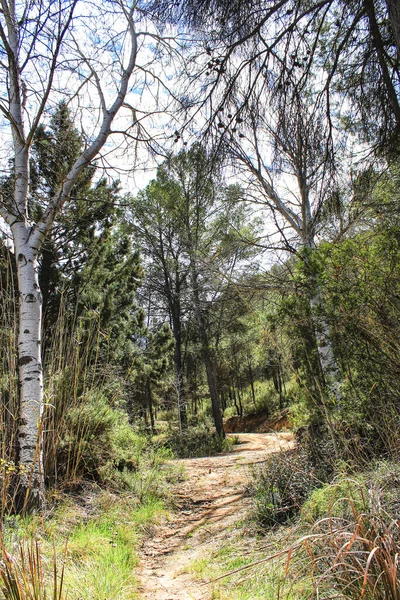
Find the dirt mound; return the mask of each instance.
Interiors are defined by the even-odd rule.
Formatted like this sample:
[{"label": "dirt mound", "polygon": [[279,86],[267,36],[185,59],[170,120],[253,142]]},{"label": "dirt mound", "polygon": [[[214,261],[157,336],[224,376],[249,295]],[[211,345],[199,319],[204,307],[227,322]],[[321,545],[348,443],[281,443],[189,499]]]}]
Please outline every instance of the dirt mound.
[{"label": "dirt mound", "polygon": [[226,433],[264,433],[274,431],[280,431],[289,428],[289,411],[272,418],[266,413],[251,414],[240,417],[236,416],[228,419],[224,422],[224,429]]}]

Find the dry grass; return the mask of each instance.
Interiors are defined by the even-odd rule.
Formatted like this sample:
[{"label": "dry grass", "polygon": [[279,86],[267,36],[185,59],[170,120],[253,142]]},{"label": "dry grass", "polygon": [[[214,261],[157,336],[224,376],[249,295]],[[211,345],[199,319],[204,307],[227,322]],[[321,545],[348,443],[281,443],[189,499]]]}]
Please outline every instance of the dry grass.
[{"label": "dry grass", "polygon": [[[400,600],[399,560],[400,550],[400,537],[399,522],[383,514],[355,513],[352,521],[330,517],[319,521],[314,525],[313,532],[300,540],[300,546],[307,560],[307,570],[313,582],[314,593],[312,597],[334,597],[352,600],[360,599],[371,600]],[[334,590],[335,595],[331,595]]]},{"label": "dry grass", "polygon": [[2,591],[5,600],[62,600],[64,597],[63,592],[64,570],[64,565],[58,573],[56,555],[53,556],[53,560],[52,577],[48,576],[48,566],[44,567],[43,560],[38,541],[33,541],[28,544],[20,544],[18,556],[11,556],[2,544],[1,549],[2,557],[0,563],[0,579]]}]

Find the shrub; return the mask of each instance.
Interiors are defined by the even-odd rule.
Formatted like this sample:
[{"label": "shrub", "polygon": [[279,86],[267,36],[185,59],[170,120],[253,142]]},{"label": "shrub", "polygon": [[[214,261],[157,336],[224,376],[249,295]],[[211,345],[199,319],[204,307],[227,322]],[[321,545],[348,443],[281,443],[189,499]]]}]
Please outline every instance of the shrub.
[{"label": "shrub", "polygon": [[89,393],[67,412],[65,416],[64,430],[60,436],[56,456],[57,476],[67,484],[79,482],[82,478],[99,479],[99,470],[112,456],[112,434],[119,419],[123,418],[122,413],[110,407],[107,399],[98,390]]},{"label": "shrub", "polygon": [[[314,591],[313,597],[329,597],[333,591],[335,597],[345,600],[400,600],[399,558],[400,554],[400,523],[398,519],[400,479],[400,466],[394,463],[385,461],[377,464],[374,468],[357,476],[347,477],[343,475],[332,482],[313,492],[310,498],[305,504],[302,511],[303,519],[310,523],[307,534],[292,545],[289,555],[288,567],[293,560],[292,553],[297,554],[297,564],[303,562],[302,577],[306,576],[311,580]],[[295,551],[300,548],[304,551],[303,556]]]},{"label": "shrub", "polygon": [[175,457],[182,458],[197,458],[201,456],[211,456],[220,452],[228,452],[232,445],[237,443],[237,438],[232,437],[221,439],[215,432],[211,430],[205,425],[196,426],[181,432],[177,430],[170,432],[163,442],[164,446],[172,452]]},{"label": "shrub", "polygon": [[188,458],[213,455],[229,449],[232,443],[229,439],[222,439],[214,433],[205,425],[193,427],[180,433],[178,430],[170,432],[164,441],[165,447],[171,449],[174,455],[180,458]]},{"label": "shrub", "polygon": [[313,491],[310,497],[305,503],[302,509],[302,518],[311,523],[325,517],[344,518],[351,518],[355,511],[360,512],[367,510],[369,506],[368,499],[368,491],[363,476],[356,478],[340,478]]},{"label": "shrub", "polygon": [[269,527],[279,523],[283,523],[295,516],[308,497],[311,491],[318,484],[313,475],[312,468],[304,452],[300,449],[294,449],[289,451],[271,455],[264,464],[255,468],[253,474],[253,483],[250,487],[250,492],[254,497],[253,515],[256,522],[262,527]]},{"label": "shrub", "polygon": [[371,470],[355,475],[347,476],[343,474],[339,475],[331,482],[313,491],[310,497],[303,506],[302,513],[303,520],[311,523],[320,519],[332,517],[351,520],[355,514],[383,511],[395,517],[400,514],[400,465],[389,461],[381,461],[372,465]]}]

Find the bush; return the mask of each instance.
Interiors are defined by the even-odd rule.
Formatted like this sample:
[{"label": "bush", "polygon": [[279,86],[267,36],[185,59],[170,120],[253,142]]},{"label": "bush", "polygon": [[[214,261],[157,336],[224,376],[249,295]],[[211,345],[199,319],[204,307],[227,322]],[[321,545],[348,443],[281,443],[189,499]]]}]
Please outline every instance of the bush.
[{"label": "bush", "polygon": [[174,455],[180,458],[188,458],[214,455],[220,452],[229,450],[232,442],[229,438],[221,439],[205,425],[193,427],[180,433],[178,430],[170,432],[164,442],[165,447],[170,449]]},{"label": "bush", "polygon": [[309,579],[314,589],[313,597],[329,597],[333,590],[335,597],[345,600],[398,600],[400,596],[399,558],[400,552],[400,524],[399,519],[400,465],[383,460],[368,471],[351,477],[342,475],[323,487],[314,491],[302,510],[303,523],[307,522],[307,534],[293,544],[289,552],[290,565],[293,561],[292,554],[297,555],[296,566],[302,565],[301,577]]},{"label": "bush", "polygon": [[368,510],[369,506],[368,496],[368,492],[364,478],[361,476],[349,478],[345,477],[340,478],[313,491],[310,497],[305,503],[302,509],[302,518],[311,523],[326,517],[331,517],[345,519],[350,519],[355,512],[362,512]]},{"label": "bush", "polygon": [[360,426],[356,428],[343,421],[336,422],[332,420],[329,425],[323,422],[312,422],[296,431],[296,439],[312,465],[316,476],[321,482],[328,483],[333,480],[342,464],[346,464],[346,470],[355,472],[365,469],[366,465],[370,464],[374,456],[371,446]]},{"label": "bush", "polygon": [[56,459],[57,478],[67,484],[76,483],[85,478],[99,480],[99,469],[112,458],[113,451],[112,436],[118,421],[124,418],[123,413],[110,407],[107,399],[98,390],[89,393],[67,412],[65,416],[64,429],[60,432],[56,454]]},{"label": "bush", "polygon": [[273,526],[278,523],[283,523],[294,517],[299,512],[301,507],[308,497],[311,491],[318,483],[314,477],[311,465],[303,451],[299,449],[295,449],[288,451],[271,455],[263,465],[255,468],[253,475],[253,483],[250,487],[250,492],[254,497],[254,503],[253,515],[257,524],[264,528]]},{"label": "bush", "polygon": [[174,457],[171,449],[155,444],[149,436],[142,435],[133,430],[126,418],[115,429],[111,438],[112,458],[98,470],[101,479],[109,485],[111,484],[116,488],[132,492],[138,500],[142,503],[159,499],[166,499],[168,495],[168,486],[171,482],[175,483],[180,476],[180,469],[172,465],[168,465],[168,470],[163,469],[163,465]]}]

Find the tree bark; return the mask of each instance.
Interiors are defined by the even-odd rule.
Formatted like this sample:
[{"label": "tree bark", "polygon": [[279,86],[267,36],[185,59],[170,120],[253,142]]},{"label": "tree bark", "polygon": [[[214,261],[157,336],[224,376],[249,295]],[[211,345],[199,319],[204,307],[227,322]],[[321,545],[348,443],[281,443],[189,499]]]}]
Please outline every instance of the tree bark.
[{"label": "tree bark", "polygon": [[19,443],[19,461],[23,467],[20,477],[17,502],[18,510],[22,511],[40,507],[44,496],[43,459],[42,452],[42,437],[41,433],[43,405],[43,380],[41,354],[42,303],[38,277],[37,249],[31,247],[29,241],[29,234],[20,223],[14,226],[14,234],[18,284],[19,290],[19,322],[18,355],[20,395],[18,439]]},{"label": "tree bark", "polygon": [[192,265],[192,273],[193,295],[195,311],[201,343],[202,354],[206,370],[207,380],[211,401],[213,418],[217,434],[221,438],[225,437],[222,414],[215,373],[213,356],[210,348],[206,326],[199,295],[198,286],[198,275],[194,265]]},{"label": "tree bark", "polygon": [[225,434],[223,426],[223,419],[217,385],[214,358],[210,347],[206,325],[199,292],[199,275],[195,251],[195,245],[193,241],[191,229],[189,224],[187,230],[189,246],[190,269],[192,288],[192,293],[195,315],[197,322],[202,351],[202,355],[206,371],[208,387],[210,395],[213,418],[217,434],[220,438],[224,438]]},{"label": "tree bark", "polygon": [[251,357],[249,355],[248,359],[249,375],[251,389],[251,393],[253,402],[255,408],[257,407],[256,400],[255,390],[254,385],[254,377],[253,373]]},{"label": "tree bark", "polygon": [[340,402],[342,396],[340,389],[341,378],[339,368],[334,355],[329,326],[326,320],[322,315],[318,315],[318,312],[321,312],[322,302],[322,292],[320,284],[314,281],[314,292],[310,299],[310,306],[314,327],[314,332],[318,357],[324,380],[323,384],[329,397],[335,399],[336,403]]},{"label": "tree bark", "polygon": [[155,431],[155,422],[153,408],[153,403],[151,387],[150,378],[148,377],[146,381],[146,389],[147,403],[148,413],[149,411],[150,424],[151,430],[154,435]]},{"label": "tree bark", "polygon": [[225,434],[223,426],[223,421],[220,403],[216,382],[214,375],[214,367],[213,362],[208,344],[207,335],[203,344],[203,356],[205,364],[209,391],[211,400],[213,418],[217,434],[220,438],[224,438]]},{"label": "tree bark", "polygon": [[[2,68],[7,70],[8,84],[8,106],[4,100],[2,112],[11,129],[13,142],[14,198],[12,203],[0,205],[0,215],[6,220],[12,231],[17,268],[19,303],[18,367],[20,392],[19,405],[19,459],[21,467],[17,505],[18,510],[40,507],[43,499],[44,483],[42,449],[43,378],[41,356],[42,314],[42,300],[38,277],[38,257],[44,238],[51,227],[56,215],[68,198],[71,190],[79,175],[101,150],[111,133],[111,128],[114,118],[124,102],[129,88],[129,81],[136,64],[137,42],[133,19],[133,9],[124,12],[131,41],[126,67],[121,67],[119,83],[114,100],[109,108],[102,102],[102,117],[98,134],[75,162],[59,189],[48,202],[41,218],[36,224],[31,222],[29,212],[29,188],[30,182],[29,165],[32,142],[47,105],[58,66],[63,63],[59,59],[60,48],[72,21],[76,0],[72,0],[68,9],[61,9],[56,20],[56,6],[53,12],[54,20],[45,25],[40,16],[40,2],[34,8],[27,5],[22,20],[17,14],[16,2],[2,2],[2,14],[5,26],[0,21],[0,34],[3,51]],[[55,26],[53,45],[49,52],[49,61],[47,71],[37,75],[42,77],[41,97],[35,97],[38,104],[36,112],[27,104],[26,87],[22,75],[28,61],[46,45],[40,37],[42,28],[48,29],[51,23]],[[24,28],[26,22],[38,20],[28,54],[20,57],[26,32]],[[24,117],[32,109],[29,120]],[[29,131],[25,132],[25,123],[29,124]],[[29,13],[31,7],[35,15]]]},{"label": "tree bark", "polygon": [[[400,128],[400,105],[398,97],[385,56],[385,50],[382,38],[376,18],[375,8],[373,0],[364,0],[364,6],[368,16],[371,38],[374,45],[381,70],[383,79],[388,97],[396,122],[397,128]],[[392,6],[391,17],[399,16],[399,10],[394,11],[394,6]],[[391,18],[392,25],[396,25],[396,21]],[[394,33],[397,36],[400,32],[398,31]],[[396,37],[396,45],[398,41]],[[391,2],[390,4],[395,4]]]},{"label": "tree bark", "polygon": [[177,397],[178,411],[178,417],[180,429],[183,430],[187,429],[187,416],[186,401],[184,387],[182,351],[182,336],[181,327],[180,306],[171,306],[172,328],[175,341],[174,356],[175,380],[175,385]]},{"label": "tree bark", "polygon": [[[315,250],[314,234],[312,233],[309,237],[305,236],[304,241],[304,247],[309,255],[305,257],[305,271],[308,279],[310,292],[309,301],[310,311],[312,322],[311,341],[312,345],[315,344],[317,355],[317,363],[314,368],[316,372],[317,380],[319,375],[321,389],[324,390],[325,394],[331,401],[333,398],[338,406],[342,397],[340,390],[341,378],[340,371],[335,357],[328,323],[323,312],[323,301],[322,290],[318,275],[312,263],[312,255]],[[325,398],[320,397],[320,401],[325,407]]]}]

